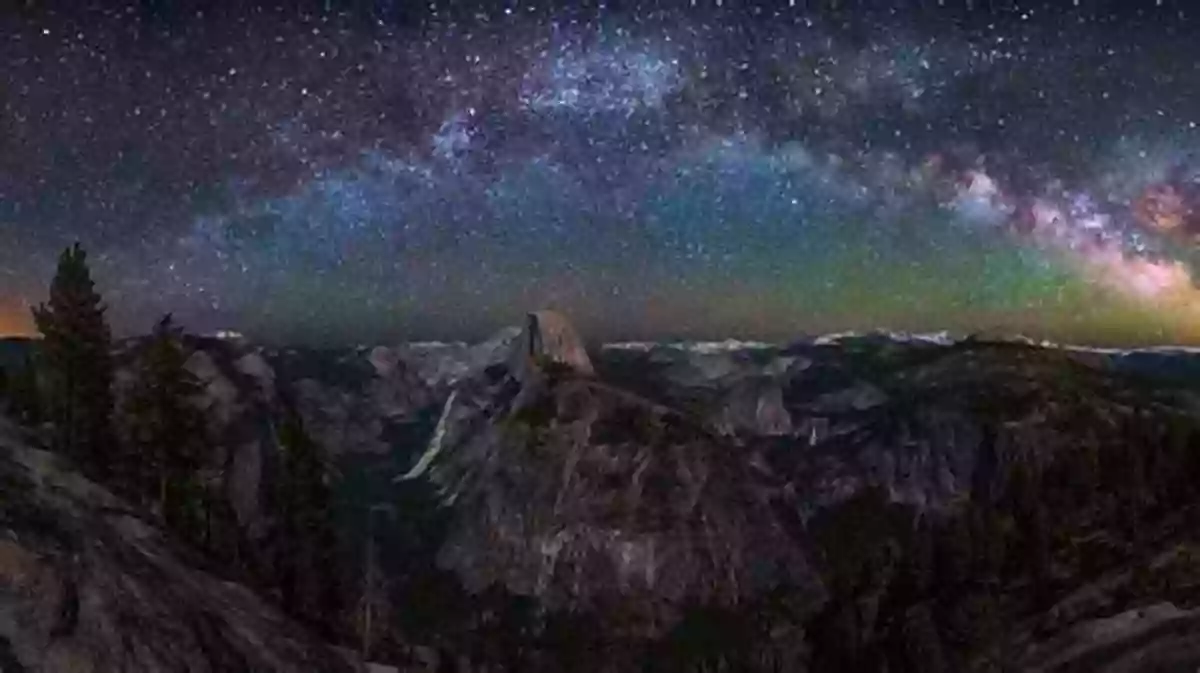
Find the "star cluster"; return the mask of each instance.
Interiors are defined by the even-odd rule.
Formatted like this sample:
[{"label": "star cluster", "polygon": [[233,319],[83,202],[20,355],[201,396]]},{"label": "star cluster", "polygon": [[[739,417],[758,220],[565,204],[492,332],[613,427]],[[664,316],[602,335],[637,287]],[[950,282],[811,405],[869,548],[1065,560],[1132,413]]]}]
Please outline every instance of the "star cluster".
[{"label": "star cluster", "polygon": [[235,329],[269,340],[330,342],[479,337],[533,307],[560,307],[599,338],[748,337],[786,339],[813,332],[874,328],[1022,333],[1083,342],[1191,341],[1200,338],[1200,292],[1193,277],[1192,205],[1200,137],[1200,59],[1186,2],[1137,11],[1114,3],[990,3],[986,9],[929,2],[894,11],[845,3],[820,12],[799,3],[573,3],[568,8],[496,2],[481,6],[326,0],[308,7],[147,0],[139,3],[30,3],[0,15],[0,267],[0,331],[27,329],[27,304],[42,299],[58,250],[78,238],[88,249],[118,332],[141,331],[168,309],[196,330]]}]

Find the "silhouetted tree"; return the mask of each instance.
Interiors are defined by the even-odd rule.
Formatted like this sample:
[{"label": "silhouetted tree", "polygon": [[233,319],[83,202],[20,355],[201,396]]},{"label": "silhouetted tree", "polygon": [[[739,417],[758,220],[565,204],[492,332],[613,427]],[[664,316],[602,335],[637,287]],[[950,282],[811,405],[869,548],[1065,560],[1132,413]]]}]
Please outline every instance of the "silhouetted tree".
[{"label": "silhouetted tree", "polygon": [[895,662],[898,670],[907,673],[941,673],[949,670],[941,639],[932,613],[927,604],[917,604],[906,611],[900,624],[900,638],[901,648],[900,661]]},{"label": "silhouetted tree", "polygon": [[193,400],[202,393],[202,383],[186,367],[187,355],[182,344],[182,330],[175,325],[169,313],[157,325],[138,363],[135,381],[125,404],[131,447],[125,478],[140,497],[153,499],[167,524],[185,535],[198,539],[203,537],[205,501],[198,473],[204,463],[208,447],[205,420]]},{"label": "silhouetted tree", "polygon": [[203,545],[208,552],[223,561],[229,568],[241,571],[249,570],[246,564],[248,553],[246,547],[247,541],[242,534],[236,514],[229,499],[223,496],[217,484],[206,484],[204,490],[204,508]]},{"label": "silhouetted tree", "polygon": [[328,626],[327,621],[340,613],[337,565],[337,541],[332,519],[332,494],[329,482],[331,471],[321,448],[308,434],[299,413],[288,403],[278,433],[282,462],[277,495],[280,540],[278,548],[277,567],[284,606],[289,612],[320,626]]},{"label": "silhouetted tree", "polygon": [[964,586],[971,577],[973,550],[968,518],[967,514],[960,514],[950,518],[938,529],[934,550],[935,554],[934,565],[937,575],[937,584],[940,593],[955,595],[962,591]]},{"label": "silhouetted tree", "polygon": [[379,552],[376,542],[375,523],[378,514],[386,514],[394,519],[395,510],[385,505],[375,505],[367,509],[367,523],[364,543],[362,576],[359,580],[359,599],[355,608],[354,629],[359,637],[360,649],[360,658],[364,661],[369,661],[373,652],[372,648],[380,634],[387,631],[386,626],[390,618],[389,583],[380,567]]},{"label": "silhouetted tree", "polygon": [[865,648],[864,635],[857,604],[853,597],[838,596],[832,599],[816,617],[810,622],[809,633],[812,640],[812,670],[847,671],[862,670],[861,665]]},{"label": "silhouetted tree", "polygon": [[1029,573],[1033,578],[1035,600],[1043,600],[1049,577],[1051,556],[1049,523],[1045,503],[1041,496],[1039,477],[1026,462],[1019,460],[1010,469],[1008,497],[1008,505],[1019,530],[1019,547],[1010,557],[1016,566],[1009,569],[1018,573]]},{"label": "silhouetted tree", "polygon": [[37,373],[33,358],[27,354],[23,366],[15,369],[9,377],[8,384],[9,411],[15,420],[26,425],[36,425],[42,421],[42,405]]},{"label": "silhouetted tree", "polygon": [[49,415],[54,424],[53,446],[58,451],[74,457],[85,470],[102,477],[110,475],[116,446],[112,423],[114,405],[112,388],[113,372],[110,330],[106,322],[104,305],[94,286],[84,250],[77,243],[61,252],[55,277],[51,283],[49,301],[33,309],[33,315],[38,329],[44,337],[41,348],[49,393]]},{"label": "silhouetted tree", "polygon": [[1050,537],[1048,514],[1044,505],[1040,501],[1035,504],[1034,508],[1027,521],[1029,562],[1032,575],[1034,592],[1034,600],[1036,604],[1041,605],[1049,599],[1049,584],[1051,577],[1051,567],[1052,551]]},{"label": "silhouetted tree", "polygon": [[907,582],[906,591],[903,595],[906,603],[916,602],[928,594],[934,579],[934,526],[925,516],[915,521],[896,580],[904,587]]}]

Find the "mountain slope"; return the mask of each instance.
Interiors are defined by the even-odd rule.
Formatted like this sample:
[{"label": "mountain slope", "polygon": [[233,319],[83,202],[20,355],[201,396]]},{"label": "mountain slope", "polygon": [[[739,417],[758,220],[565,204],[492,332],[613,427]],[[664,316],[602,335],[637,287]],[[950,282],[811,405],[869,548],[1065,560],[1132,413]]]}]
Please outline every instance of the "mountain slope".
[{"label": "mountain slope", "polygon": [[533,596],[545,609],[584,613],[619,613],[619,628],[651,637],[671,629],[689,605],[739,606],[783,585],[817,603],[822,593],[802,550],[773,511],[751,465],[740,459],[736,448],[676,411],[574,372],[559,369],[526,376],[523,384],[505,374],[459,389],[447,405],[439,437],[409,478],[426,476],[439,486],[443,503],[453,511],[451,530],[438,558],[442,566],[456,571],[471,587],[483,588],[497,582],[516,595]]},{"label": "mountain slope", "polygon": [[[205,401],[235,510],[253,540],[256,522],[270,523],[266,492],[276,452],[268,429],[283,396],[295,399],[308,427],[336,457],[341,472],[339,514],[351,568],[359,567],[371,508],[389,505],[396,515],[373,519],[380,566],[389,578],[390,638],[441,650],[442,657],[519,670],[619,670],[651,661],[667,672],[735,665],[736,670],[968,671],[973,670],[1145,670],[1151,661],[1200,664],[1186,640],[1196,633],[1190,611],[1200,606],[1200,381],[1193,377],[1200,355],[1184,351],[1115,351],[1046,347],[1030,343],[846,335],[789,344],[624,344],[584,352],[578,335],[559,319],[532,321],[483,344],[418,344],[328,351],[280,350],[197,340],[191,364],[209,388]],[[529,334],[544,323],[555,328],[550,339]]]},{"label": "mountain slope", "polygon": [[[977,341],[944,344],[875,338],[723,352],[655,348],[610,350],[597,357],[598,378],[551,365],[518,380],[500,366],[454,390],[427,453],[409,476],[436,484],[454,523],[440,555],[443,565],[479,588],[495,583],[560,615],[594,614],[605,601],[674,608],[639,616],[658,627],[635,629],[662,661],[673,661],[671,642],[692,652],[676,670],[725,665],[747,670],[773,670],[786,655],[790,670],[989,670],[1001,664],[1014,670],[1143,670],[1136,661],[1196,662],[1179,633],[1195,634],[1191,613],[1200,566],[1182,552],[1197,541],[1193,480],[1200,479],[1200,447],[1194,393],[1115,363],[1110,354]],[[636,610],[621,606],[594,624],[599,631],[627,628]],[[808,655],[792,658],[769,633],[802,633]],[[783,593],[792,610],[759,619],[763,598]],[[719,592],[725,579],[742,590],[737,597]],[[673,581],[686,588],[664,598]]]},{"label": "mountain slope", "polygon": [[169,671],[352,671],[346,660],[242,586],[219,579],[197,568],[201,563],[109,492],[75,473],[52,454],[31,448],[19,432],[0,418],[0,667],[5,673],[27,671],[158,672]]}]

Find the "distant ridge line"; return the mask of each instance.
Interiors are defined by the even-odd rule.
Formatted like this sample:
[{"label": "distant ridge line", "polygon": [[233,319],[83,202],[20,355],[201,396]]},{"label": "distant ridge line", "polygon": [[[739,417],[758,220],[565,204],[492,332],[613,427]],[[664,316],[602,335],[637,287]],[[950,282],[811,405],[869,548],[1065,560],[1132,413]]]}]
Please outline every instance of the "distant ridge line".
[{"label": "distant ridge line", "polygon": [[[670,340],[658,341],[638,340],[605,342],[598,345],[599,350],[650,350],[656,348],[672,349],[704,354],[717,354],[725,352],[749,350],[782,349],[799,345],[836,345],[852,339],[884,338],[899,343],[924,343],[933,345],[950,346],[971,342],[1005,344],[1018,344],[1043,348],[1115,355],[1142,353],[1175,354],[1199,354],[1200,347],[1168,344],[1130,347],[1109,347],[1055,342],[1047,339],[1036,339],[1023,335],[1000,336],[969,334],[956,334],[946,331],[922,333],[882,330],[848,331],[801,337],[790,341],[770,341],[730,339],[720,340]],[[416,340],[418,341],[349,345],[345,349],[363,351],[381,347],[414,351],[434,351],[442,349],[466,349],[486,342],[487,340],[475,342],[459,340]],[[256,344],[253,340],[238,333],[196,335],[201,338],[240,342],[257,349],[284,351],[306,348],[272,344]],[[32,335],[0,335],[0,343],[38,342],[41,336]],[[117,342],[135,341],[142,336],[132,336]],[[317,350],[340,350],[340,347],[324,347]]]}]

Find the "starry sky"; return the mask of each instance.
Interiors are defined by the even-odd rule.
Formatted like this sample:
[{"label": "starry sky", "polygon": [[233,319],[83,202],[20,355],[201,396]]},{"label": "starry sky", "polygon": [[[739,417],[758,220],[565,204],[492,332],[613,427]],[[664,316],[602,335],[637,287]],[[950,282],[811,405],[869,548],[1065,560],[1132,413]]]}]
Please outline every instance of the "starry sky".
[{"label": "starry sky", "polygon": [[835,2],[662,1],[552,4],[320,0],[273,4],[264,2],[24,0],[0,8],[0,333],[29,331],[28,306],[42,300],[59,250],[77,239],[87,248],[117,334],[143,333],[166,310],[197,332],[229,328],[269,342],[370,343],[415,339],[478,339],[539,306],[562,309],[588,334],[599,339],[750,338],[781,340],[850,328],[999,333],[1099,344],[1200,342],[1200,297],[1191,209],[1200,172],[1200,24],[1186,2],[989,1]]}]

